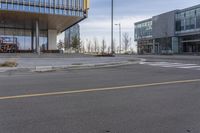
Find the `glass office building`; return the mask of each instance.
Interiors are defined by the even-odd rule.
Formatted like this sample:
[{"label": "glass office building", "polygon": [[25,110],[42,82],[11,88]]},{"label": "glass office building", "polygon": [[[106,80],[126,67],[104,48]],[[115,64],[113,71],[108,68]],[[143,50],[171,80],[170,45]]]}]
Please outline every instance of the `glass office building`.
[{"label": "glass office building", "polygon": [[0,52],[6,52],[29,51],[33,51],[37,52],[51,50],[55,50],[57,49],[56,45],[57,41],[56,42],[57,35],[81,21],[87,17],[89,5],[89,0],[0,0]]},{"label": "glass office building", "polygon": [[176,15],[176,29],[177,33],[180,33],[188,30],[192,30],[200,28],[200,8],[197,8],[195,9],[183,11],[178,12]]},{"label": "glass office building", "polygon": [[80,38],[80,26],[81,25],[77,24],[67,30],[65,31],[64,36],[64,41],[65,49],[69,49],[73,46],[72,45],[73,40],[76,36],[79,40]]},{"label": "glass office building", "polygon": [[[145,51],[148,53],[151,53],[153,49],[152,42],[153,44],[151,37],[152,39],[152,19],[147,19],[149,20],[146,20],[139,22],[135,24],[135,40],[138,40],[137,45],[138,45],[138,49],[139,53],[143,53],[144,50]],[[141,49],[143,50],[142,52]]]},{"label": "glass office building", "polygon": [[150,19],[135,23],[135,41],[137,41],[138,47],[138,53],[141,54],[147,53],[156,54],[165,54],[169,53],[184,54],[191,54],[195,53],[196,54],[200,54],[200,5],[195,6],[180,10],[176,10],[165,13],[155,16]]},{"label": "glass office building", "polygon": [[150,20],[144,20],[146,21],[140,22],[135,24],[135,39],[139,39],[150,38],[152,37],[152,19],[148,19]]}]

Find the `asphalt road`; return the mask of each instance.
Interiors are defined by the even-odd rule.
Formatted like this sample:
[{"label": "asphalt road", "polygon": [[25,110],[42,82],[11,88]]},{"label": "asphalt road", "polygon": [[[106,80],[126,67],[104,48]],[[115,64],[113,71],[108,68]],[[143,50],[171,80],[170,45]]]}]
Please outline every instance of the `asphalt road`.
[{"label": "asphalt road", "polygon": [[136,64],[132,65],[110,68],[76,70],[48,73],[35,73],[7,75],[0,75],[0,133],[104,133],[108,132],[113,133],[200,133],[200,71],[189,69],[166,68],[144,65],[146,64]]}]

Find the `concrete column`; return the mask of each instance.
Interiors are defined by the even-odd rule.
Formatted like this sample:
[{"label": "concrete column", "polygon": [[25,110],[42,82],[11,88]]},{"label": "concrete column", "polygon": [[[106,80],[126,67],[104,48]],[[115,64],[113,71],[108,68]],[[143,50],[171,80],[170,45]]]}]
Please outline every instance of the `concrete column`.
[{"label": "concrete column", "polygon": [[174,54],[178,54],[179,50],[178,42],[178,38],[176,37],[172,37],[172,51]]},{"label": "concrete column", "polygon": [[48,50],[57,50],[57,30],[48,30]]},{"label": "concrete column", "polygon": [[155,39],[153,39],[153,48],[152,52],[153,50],[152,54],[153,54],[157,53],[155,51]]},{"label": "concrete column", "polygon": [[34,51],[34,27],[32,27],[31,32],[31,50]]},{"label": "concrete column", "polygon": [[40,54],[40,50],[39,41],[39,21],[37,19],[35,24],[36,30],[36,40],[35,38],[36,42],[36,53],[39,54]]}]

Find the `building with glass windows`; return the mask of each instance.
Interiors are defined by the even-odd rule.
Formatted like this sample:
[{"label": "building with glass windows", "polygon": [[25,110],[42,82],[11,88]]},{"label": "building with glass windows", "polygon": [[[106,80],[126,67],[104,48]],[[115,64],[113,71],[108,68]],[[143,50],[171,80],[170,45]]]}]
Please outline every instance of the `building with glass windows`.
[{"label": "building with glass windows", "polygon": [[81,25],[77,24],[72,27],[68,29],[64,32],[64,41],[65,49],[70,49],[72,46],[73,39],[76,37],[78,39],[80,39],[80,26]]},{"label": "building with glass windows", "polygon": [[135,41],[137,42],[138,52],[140,54],[192,54],[196,54],[200,53],[200,5],[197,5],[192,7],[180,10],[176,10],[161,14],[153,17],[147,20],[142,21],[135,23]]},{"label": "building with glass windows", "polygon": [[88,14],[89,4],[89,0],[0,0],[0,52],[30,52],[51,51],[57,49],[57,36],[58,34],[75,25],[79,22],[86,18]]}]

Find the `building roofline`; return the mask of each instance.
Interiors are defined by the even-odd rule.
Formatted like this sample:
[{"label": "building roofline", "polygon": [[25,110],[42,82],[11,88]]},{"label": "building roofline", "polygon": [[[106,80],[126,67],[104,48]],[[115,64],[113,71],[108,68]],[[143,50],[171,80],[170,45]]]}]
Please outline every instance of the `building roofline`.
[{"label": "building roofline", "polygon": [[139,21],[133,24],[135,24],[135,25],[146,22],[151,21],[152,21],[152,18],[148,18],[150,19],[144,19],[146,20]]},{"label": "building roofline", "polygon": [[152,16],[152,18],[147,19],[139,21],[133,24],[135,24],[135,25],[145,22],[149,21],[153,19],[153,17],[160,16],[160,15],[172,12],[177,12],[178,13],[190,10],[198,8],[200,8],[200,4],[190,7],[181,9],[177,9],[163,13],[162,13],[158,15]]},{"label": "building roofline", "polygon": [[200,4],[190,7],[182,9],[176,10],[179,12],[187,11],[190,10],[198,8],[200,8]]}]

